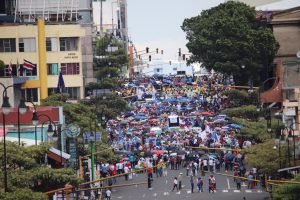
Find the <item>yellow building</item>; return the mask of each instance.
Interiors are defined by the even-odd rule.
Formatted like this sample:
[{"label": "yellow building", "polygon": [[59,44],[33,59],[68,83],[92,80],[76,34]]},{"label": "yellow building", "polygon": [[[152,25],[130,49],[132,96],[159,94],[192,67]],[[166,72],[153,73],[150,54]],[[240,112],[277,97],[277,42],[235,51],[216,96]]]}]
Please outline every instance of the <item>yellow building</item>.
[{"label": "yellow building", "polygon": [[[3,76],[17,81],[12,81],[13,84],[18,83],[22,80],[25,81],[22,86],[25,90],[24,92],[25,98],[38,103],[40,102],[41,93],[40,84],[47,86],[46,93],[50,94],[56,91],[60,69],[63,75],[65,86],[65,92],[70,93],[70,100],[76,100],[84,98],[84,83],[83,68],[87,68],[86,65],[87,59],[86,57],[87,47],[92,54],[91,40],[87,42],[86,35],[90,35],[91,27],[78,24],[46,24],[44,27],[45,41],[44,48],[46,53],[44,57],[46,58],[46,63],[43,64],[43,60],[38,58],[43,55],[39,52],[38,38],[38,27],[36,23],[32,24],[4,24],[0,25],[0,58],[7,66]],[[24,70],[24,60],[30,61],[35,66],[32,71],[28,70]],[[47,77],[46,80],[39,76],[42,65],[46,68]],[[13,69],[12,71],[12,75],[9,74],[8,69],[10,62]],[[19,66],[23,67],[23,77],[17,69]],[[92,58],[89,62],[89,69],[92,65]]]}]

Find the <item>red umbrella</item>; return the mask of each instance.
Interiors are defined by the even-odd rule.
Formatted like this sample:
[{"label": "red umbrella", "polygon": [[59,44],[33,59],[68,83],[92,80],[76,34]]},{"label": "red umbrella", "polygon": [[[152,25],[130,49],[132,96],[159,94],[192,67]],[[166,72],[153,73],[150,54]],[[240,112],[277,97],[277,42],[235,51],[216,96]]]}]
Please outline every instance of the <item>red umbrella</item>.
[{"label": "red umbrella", "polygon": [[212,113],[205,111],[206,112],[201,112],[201,115],[212,115]]}]

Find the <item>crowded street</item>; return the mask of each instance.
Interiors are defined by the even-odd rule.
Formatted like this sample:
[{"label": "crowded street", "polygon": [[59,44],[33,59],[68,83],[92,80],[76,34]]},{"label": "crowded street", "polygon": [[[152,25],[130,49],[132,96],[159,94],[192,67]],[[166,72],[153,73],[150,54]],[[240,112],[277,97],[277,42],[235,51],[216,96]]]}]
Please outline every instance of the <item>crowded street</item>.
[{"label": "crowded street", "polygon": [[[219,111],[230,104],[223,93],[234,86],[230,79],[222,79],[221,75],[215,75],[196,77],[145,77],[139,81],[133,80],[124,85],[118,93],[129,96],[128,100],[131,110],[123,114],[116,120],[111,120],[108,124],[109,141],[116,154],[120,155],[120,160],[116,162],[98,163],[98,169],[102,178],[125,173],[125,177],[115,179],[104,184],[112,187],[112,197],[120,199],[130,199],[138,197],[140,199],[160,199],[183,198],[195,199],[199,196],[215,195],[220,197],[224,192],[230,200],[232,195],[248,197],[246,199],[258,199],[268,195],[261,186],[261,178],[256,168],[244,165],[244,155],[240,153],[241,149],[251,146],[256,141],[243,141],[235,136],[243,126],[231,122],[230,118]],[[123,188],[113,188],[114,184],[138,183],[145,180],[147,185],[132,185],[130,190]]]}]

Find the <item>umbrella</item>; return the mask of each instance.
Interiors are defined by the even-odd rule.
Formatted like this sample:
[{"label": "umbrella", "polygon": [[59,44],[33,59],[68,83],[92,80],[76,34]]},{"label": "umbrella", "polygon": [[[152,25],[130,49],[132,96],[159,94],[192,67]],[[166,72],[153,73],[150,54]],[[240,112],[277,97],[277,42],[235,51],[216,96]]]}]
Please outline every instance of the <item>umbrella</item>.
[{"label": "umbrella", "polygon": [[177,156],[177,153],[171,153],[170,156]]},{"label": "umbrella", "polygon": [[238,129],[242,128],[242,126],[235,124],[230,124],[227,126],[232,127],[236,129]]},{"label": "umbrella", "polygon": [[214,121],[212,122],[214,123],[227,123],[227,120],[223,119],[218,119]]},{"label": "umbrella", "polygon": [[201,115],[212,115],[212,113],[205,111],[206,112],[201,112]]},{"label": "umbrella", "polygon": [[164,153],[164,150],[154,150],[152,151],[154,154],[161,155]]}]

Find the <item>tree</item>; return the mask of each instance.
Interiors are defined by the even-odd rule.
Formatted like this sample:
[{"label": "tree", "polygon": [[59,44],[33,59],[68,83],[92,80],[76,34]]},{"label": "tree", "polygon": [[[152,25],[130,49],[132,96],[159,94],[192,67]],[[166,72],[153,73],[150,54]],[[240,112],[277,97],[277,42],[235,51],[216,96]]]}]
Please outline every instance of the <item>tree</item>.
[{"label": "tree", "polygon": [[[273,148],[275,144],[274,140],[269,140],[263,143],[254,145],[249,148],[245,149],[242,150],[242,153],[245,153],[246,162],[248,165],[257,167],[260,171],[261,172],[269,175],[273,175],[277,173],[277,169],[279,168],[279,164],[280,160],[278,150]],[[286,157],[284,156],[280,158],[282,163],[283,163],[287,161]],[[285,150],[287,149],[283,148],[281,150],[282,152],[287,151]]]},{"label": "tree", "polygon": [[[69,168],[57,169],[49,168],[45,163],[45,155],[49,150],[50,146],[49,144],[45,144],[37,146],[27,146],[29,147],[19,146],[17,143],[7,142],[7,161],[8,189],[10,191],[6,194],[2,194],[0,191],[0,199],[31,199],[27,196],[32,195],[32,199],[45,199],[45,196],[39,193],[58,188],[63,187],[67,184],[72,184],[70,185],[77,186],[81,180],[77,176],[75,171]],[[3,170],[1,170],[0,176],[0,187],[3,188]],[[3,154],[0,154],[0,165],[3,166]],[[3,152],[3,144],[0,143],[0,151]],[[27,190],[29,192],[22,193]]]},{"label": "tree", "polygon": [[[186,32],[186,37],[188,41],[187,47],[192,54],[189,60],[189,63],[197,62],[202,63],[209,70],[213,69],[226,75],[233,75],[237,83],[247,83],[248,79],[256,83],[260,81],[259,74],[265,70],[272,63],[279,46],[274,37],[271,29],[265,26],[261,26],[260,21],[256,17],[256,12],[254,8],[250,7],[243,3],[237,2],[229,1],[211,9],[202,11],[200,15],[187,19],[185,19],[181,28]],[[245,66],[244,69],[240,66]]]},{"label": "tree", "polygon": [[[300,184],[295,184],[287,183],[282,185],[281,185],[276,188],[273,192],[273,199],[276,200],[293,200],[300,199],[300,192],[299,194],[300,188]],[[297,174],[295,179],[291,181],[300,182],[300,174]]]}]

